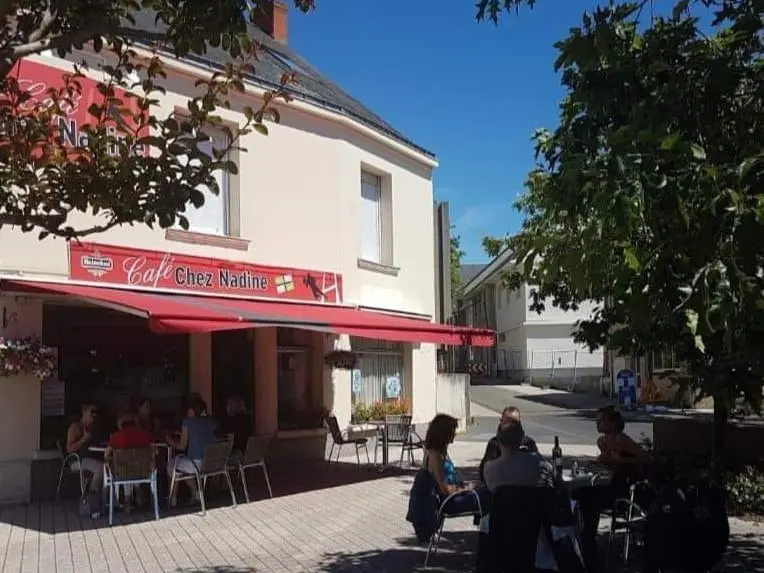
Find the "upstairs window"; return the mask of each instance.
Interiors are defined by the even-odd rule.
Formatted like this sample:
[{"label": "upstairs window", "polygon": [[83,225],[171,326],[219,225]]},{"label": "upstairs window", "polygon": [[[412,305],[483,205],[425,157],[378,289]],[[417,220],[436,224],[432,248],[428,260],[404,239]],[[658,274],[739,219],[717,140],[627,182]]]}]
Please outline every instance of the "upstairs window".
[{"label": "upstairs window", "polygon": [[361,170],[361,252],[360,259],[381,265],[393,266],[392,231],[392,201],[390,183],[390,178],[367,170]]},{"label": "upstairs window", "polygon": [[[226,236],[230,234],[229,207],[230,203],[230,182],[231,174],[218,169],[214,174],[220,192],[216,196],[208,186],[202,186],[198,189],[204,194],[205,201],[203,206],[196,208],[191,205],[187,207],[185,215],[189,223],[189,230],[205,234]],[[204,131],[211,138],[207,141],[198,143],[198,149],[213,159],[213,148],[220,149],[228,146],[228,136],[220,129],[208,128]],[[228,156],[223,158],[228,161]]]}]

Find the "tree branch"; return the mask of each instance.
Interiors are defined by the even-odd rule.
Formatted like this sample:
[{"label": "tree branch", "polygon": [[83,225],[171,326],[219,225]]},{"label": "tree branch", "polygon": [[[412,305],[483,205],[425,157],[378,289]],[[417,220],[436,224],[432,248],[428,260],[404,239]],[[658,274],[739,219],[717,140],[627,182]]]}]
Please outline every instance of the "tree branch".
[{"label": "tree branch", "polygon": [[57,12],[53,12],[49,7],[44,13],[40,24],[37,30],[36,30],[29,35],[29,42],[36,42],[46,37],[47,36],[57,17]]}]

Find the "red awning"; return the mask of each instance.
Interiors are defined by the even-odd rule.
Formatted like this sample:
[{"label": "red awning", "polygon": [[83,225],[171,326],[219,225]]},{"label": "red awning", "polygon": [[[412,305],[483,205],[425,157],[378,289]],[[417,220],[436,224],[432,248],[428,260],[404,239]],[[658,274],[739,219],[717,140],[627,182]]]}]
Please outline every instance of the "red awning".
[{"label": "red awning", "polygon": [[207,332],[273,326],[293,327],[393,341],[418,342],[452,345],[493,346],[494,342],[494,331],[459,327],[385,313],[331,305],[314,305],[272,301],[261,301],[200,296],[165,294],[63,283],[53,283],[12,280],[3,280],[2,289],[8,291],[71,296],[90,303],[146,316],[152,331],[163,333]]}]

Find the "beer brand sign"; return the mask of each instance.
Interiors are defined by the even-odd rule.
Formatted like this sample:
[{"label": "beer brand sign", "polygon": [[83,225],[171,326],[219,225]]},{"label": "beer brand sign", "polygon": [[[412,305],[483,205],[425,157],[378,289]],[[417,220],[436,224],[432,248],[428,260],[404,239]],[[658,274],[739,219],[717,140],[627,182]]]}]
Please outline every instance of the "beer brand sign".
[{"label": "beer brand sign", "polygon": [[[86,76],[75,77],[75,81],[80,85],[79,93],[74,93],[58,102],[53,101],[49,89],[60,89],[65,86],[64,75],[70,72],[31,60],[21,59],[13,68],[9,75],[16,79],[20,91],[29,95],[19,106],[19,128],[23,129],[24,115],[53,107],[57,103],[63,113],[53,120],[64,145],[70,147],[78,147],[87,145],[87,133],[82,129],[86,125],[95,125],[98,120],[87,111],[92,104],[103,105],[104,97],[98,90],[98,82]],[[131,129],[132,118],[128,115],[122,115],[115,109],[111,115],[114,119],[107,120],[107,131],[115,140],[107,150],[109,154],[116,155],[119,151],[116,141],[125,138],[126,130]],[[135,98],[127,97],[125,91],[117,88],[114,95],[123,101],[123,106],[135,113],[139,112]],[[142,145],[138,144],[131,149],[135,155],[147,155],[149,150]],[[149,130],[147,126],[136,135],[140,137],[149,135]]]},{"label": "beer brand sign", "polygon": [[69,278],[78,281],[164,290],[278,299],[337,304],[342,303],[342,278],[340,274],[320,271],[265,266],[155,251],[72,241],[69,245]]}]

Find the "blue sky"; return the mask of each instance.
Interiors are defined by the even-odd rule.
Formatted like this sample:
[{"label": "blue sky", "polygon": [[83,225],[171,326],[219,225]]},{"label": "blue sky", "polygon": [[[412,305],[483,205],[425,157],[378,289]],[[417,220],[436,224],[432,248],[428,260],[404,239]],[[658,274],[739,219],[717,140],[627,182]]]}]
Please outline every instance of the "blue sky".
[{"label": "blue sky", "polygon": [[507,15],[498,27],[474,21],[474,0],[317,0],[318,9],[305,17],[293,10],[289,17],[289,45],[330,78],[417,143],[437,153],[440,164],[435,176],[435,198],[449,201],[456,234],[461,236],[466,262],[481,262],[487,260],[480,243],[484,235],[499,236],[518,230],[522,217],[511,207],[533,162],[533,149],[529,137],[536,127],[555,127],[558,105],[563,92],[552,66],[556,55],[553,44],[579,23],[582,12],[595,6],[595,0],[540,0],[535,8]]}]

